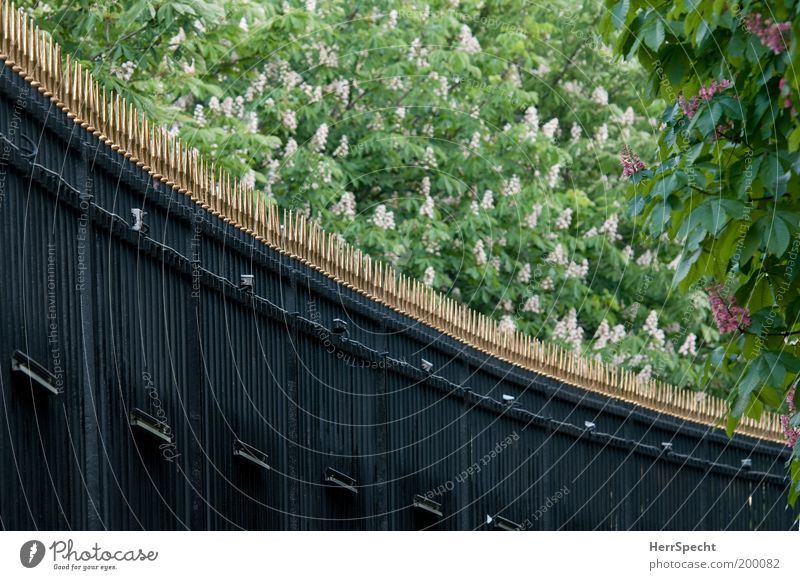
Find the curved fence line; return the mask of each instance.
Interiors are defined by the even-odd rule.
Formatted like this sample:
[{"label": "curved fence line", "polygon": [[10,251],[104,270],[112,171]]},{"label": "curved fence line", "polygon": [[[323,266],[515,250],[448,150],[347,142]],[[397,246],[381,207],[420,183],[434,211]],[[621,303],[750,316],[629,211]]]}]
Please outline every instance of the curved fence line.
[{"label": "curved fence line", "polygon": [[[270,247],[296,259],[364,295],[487,354],[570,385],[703,425],[718,426],[727,406],[723,399],[710,396],[698,401],[692,392],[656,380],[638,381],[634,372],[584,357],[516,331],[508,333],[499,332],[498,322],[374,259],[300,215],[285,210],[281,219],[278,208],[211,164],[160,126],[155,125],[123,97],[101,87],[88,71],[68,54],[63,56],[59,45],[11,2],[0,2],[0,59],[67,114],[69,118],[160,181],[191,198],[194,202]],[[784,442],[778,414],[766,413],[758,420],[743,416],[738,432],[771,441]]]}]

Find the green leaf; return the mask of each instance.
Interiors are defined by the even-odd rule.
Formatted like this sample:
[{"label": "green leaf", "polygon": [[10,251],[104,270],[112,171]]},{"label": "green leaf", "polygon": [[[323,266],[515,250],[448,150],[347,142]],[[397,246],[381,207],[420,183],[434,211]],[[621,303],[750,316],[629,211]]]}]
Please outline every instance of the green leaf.
[{"label": "green leaf", "polygon": [[743,378],[737,385],[737,399],[731,411],[735,417],[741,417],[749,405],[752,394],[766,377],[769,371],[763,359],[757,359],[748,365]]},{"label": "green leaf", "polygon": [[612,10],[612,21],[616,29],[622,28],[625,23],[626,19],[630,6],[630,0],[620,0]]},{"label": "green leaf", "polygon": [[[785,253],[788,248],[791,237],[788,226],[780,217],[775,216],[770,225],[767,243],[767,251],[779,258]],[[768,221],[768,216],[761,219]]]},{"label": "green leaf", "polygon": [[672,282],[672,288],[676,288],[686,277],[689,273],[693,265],[698,259],[702,251],[700,248],[693,253],[688,255],[684,254],[679,262],[674,276]]},{"label": "green leaf", "polygon": [[643,29],[641,33],[645,44],[654,51],[657,52],[665,40],[665,36],[664,25],[660,15],[658,12],[653,12],[649,21]]}]

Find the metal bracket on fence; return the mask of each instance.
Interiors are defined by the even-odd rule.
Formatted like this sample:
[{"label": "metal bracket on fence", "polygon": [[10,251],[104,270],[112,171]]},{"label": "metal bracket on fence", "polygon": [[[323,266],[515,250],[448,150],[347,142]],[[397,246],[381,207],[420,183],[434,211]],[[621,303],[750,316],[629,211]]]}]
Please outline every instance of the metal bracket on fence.
[{"label": "metal bracket on fence", "polygon": [[331,331],[334,335],[339,336],[341,339],[346,340],[349,334],[348,329],[348,323],[344,320],[338,318],[334,318],[332,322],[332,326]]},{"label": "metal bracket on fence", "polygon": [[267,470],[272,469],[268,463],[268,458],[267,454],[244,442],[238,439],[235,439],[233,445],[233,455],[236,457],[254,464]]},{"label": "metal bracket on fence", "polygon": [[430,374],[433,368],[433,363],[425,359],[421,359],[421,367],[423,371]]},{"label": "metal bracket on fence", "polygon": [[442,517],[443,513],[441,510],[441,504],[419,494],[415,494],[412,503],[413,507],[435,515],[438,517]]},{"label": "metal bracket on fence", "polygon": [[138,408],[134,408],[130,413],[130,425],[136,427],[149,434],[167,443],[173,443],[174,439],[171,429],[167,423],[155,418]]},{"label": "metal bracket on fence", "polygon": [[55,395],[59,395],[63,390],[56,386],[57,378],[49,370],[20,351],[15,351],[12,356],[11,361],[11,371],[26,376],[33,382]]},{"label": "metal bracket on fence", "polygon": [[358,493],[356,486],[357,483],[355,479],[335,470],[335,469],[328,467],[325,473],[324,481],[338,487],[356,494]]},{"label": "metal bracket on fence", "polygon": [[239,288],[245,291],[250,292],[254,292],[254,286],[255,282],[254,275],[250,274],[241,274],[240,277]]},{"label": "metal bracket on fence", "polygon": [[510,520],[497,515],[493,516],[487,515],[486,522],[487,525],[492,525],[494,528],[506,531],[521,531],[523,526]]},{"label": "metal bracket on fence", "polygon": [[131,211],[133,222],[131,229],[138,232],[145,234],[149,231],[149,226],[144,223],[144,218],[148,213],[142,209],[138,208],[132,208]]}]

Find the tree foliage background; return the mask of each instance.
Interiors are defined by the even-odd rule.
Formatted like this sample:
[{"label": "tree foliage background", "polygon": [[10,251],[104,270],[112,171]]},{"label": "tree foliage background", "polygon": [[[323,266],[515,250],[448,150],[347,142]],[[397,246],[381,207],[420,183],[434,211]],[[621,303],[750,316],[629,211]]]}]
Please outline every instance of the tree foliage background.
[{"label": "tree foliage background", "polygon": [[794,483],[789,500],[794,503],[800,490],[800,415],[796,414],[795,388],[800,370],[800,263],[800,177],[800,123],[797,116],[800,4],[789,0],[771,2],[745,1],[737,3],[710,1],[649,2],[608,0],[604,26],[607,39],[614,41],[618,55],[640,61],[648,72],[648,95],[666,100],[658,137],[659,148],[651,160],[652,168],[634,171],[631,195],[634,211],[653,233],[663,232],[684,246],[674,283],[684,291],[698,284],[709,285],[716,320],[724,335],[712,358],[715,371],[735,375],[731,386],[728,428],[731,432],[743,415],[758,417],[765,409],[782,411],[787,443],[795,449],[789,468]]},{"label": "tree foliage background", "polygon": [[[797,269],[786,272],[792,238],[797,232],[795,154],[799,140],[794,111],[780,106],[781,98],[794,99],[796,78],[787,72],[796,49],[779,56],[735,27],[727,2],[550,1],[496,0],[443,0],[427,2],[163,0],[21,2],[68,51],[90,66],[101,83],[126,95],[155,120],[282,207],[300,211],[361,248],[500,320],[502,329],[515,328],[637,371],[642,380],[652,376],[698,391],[729,395],[735,403],[731,417],[783,407],[797,359],[777,359],[788,343],[770,333],[759,356],[754,346],[775,302],[778,282],[793,288],[781,295],[779,316],[769,323],[774,330],[792,330],[798,311]],[[748,304],[752,321],[748,330],[731,333],[718,324],[720,304],[731,306],[728,294],[707,293],[709,278],[723,280],[732,272],[738,304]],[[691,99],[709,79],[734,79],[737,91],[722,89],[689,120],[682,111],[679,94]],[[631,175],[637,191],[629,196],[619,159],[623,146],[640,155],[650,166]],[[740,178],[748,150],[757,178],[749,191]],[[736,233],[744,220],[750,224],[743,250],[734,261]],[[674,92],[666,92],[654,70],[663,70]],[[689,185],[686,171],[691,164],[699,180]],[[748,195],[758,200],[744,218]],[[784,8],[780,18],[794,17],[794,8]],[[768,374],[771,391],[759,389]],[[764,129],[773,118],[781,130]]]}]

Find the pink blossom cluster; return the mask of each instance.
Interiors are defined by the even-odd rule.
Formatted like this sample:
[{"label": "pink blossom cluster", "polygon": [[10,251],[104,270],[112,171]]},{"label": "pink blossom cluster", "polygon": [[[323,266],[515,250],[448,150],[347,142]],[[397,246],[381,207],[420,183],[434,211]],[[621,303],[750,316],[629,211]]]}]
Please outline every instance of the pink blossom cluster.
[{"label": "pink blossom cluster", "polygon": [[748,309],[737,305],[735,297],[731,295],[724,295],[724,289],[720,286],[712,286],[707,289],[713,316],[720,332],[725,333],[732,332],[741,327],[747,328],[751,322]]},{"label": "pink blossom cluster", "polygon": [[678,98],[678,103],[687,117],[691,119],[698,109],[701,103],[701,99],[708,102],[714,95],[723,91],[731,86],[731,80],[723,79],[718,82],[714,79],[708,86],[700,87],[698,96],[693,96],[688,100],[681,94]]},{"label": "pink blossom cluster", "polygon": [[626,178],[630,177],[636,173],[645,169],[646,169],[646,166],[636,154],[633,154],[628,146],[624,145],[620,153],[620,160],[623,170],[622,176]]},{"label": "pink blossom cluster", "polygon": [[775,22],[771,19],[763,20],[762,16],[756,12],[747,16],[744,21],[746,27],[749,32],[759,37],[763,45],[771,49],[775,55],[782,53],[786,50],[786,44],[782,34],[791,29],[791,22]]},{"label": "pink blossom cluster", "polygon": [[794,448],[800,438],[800,430],[791,426],[790,423],[791,417],[797,412],[794,400],[795,392],[795,386],[789,392],[786,399],[788,406],[788,414],[781,416],[781,423],[789,447]]}]

